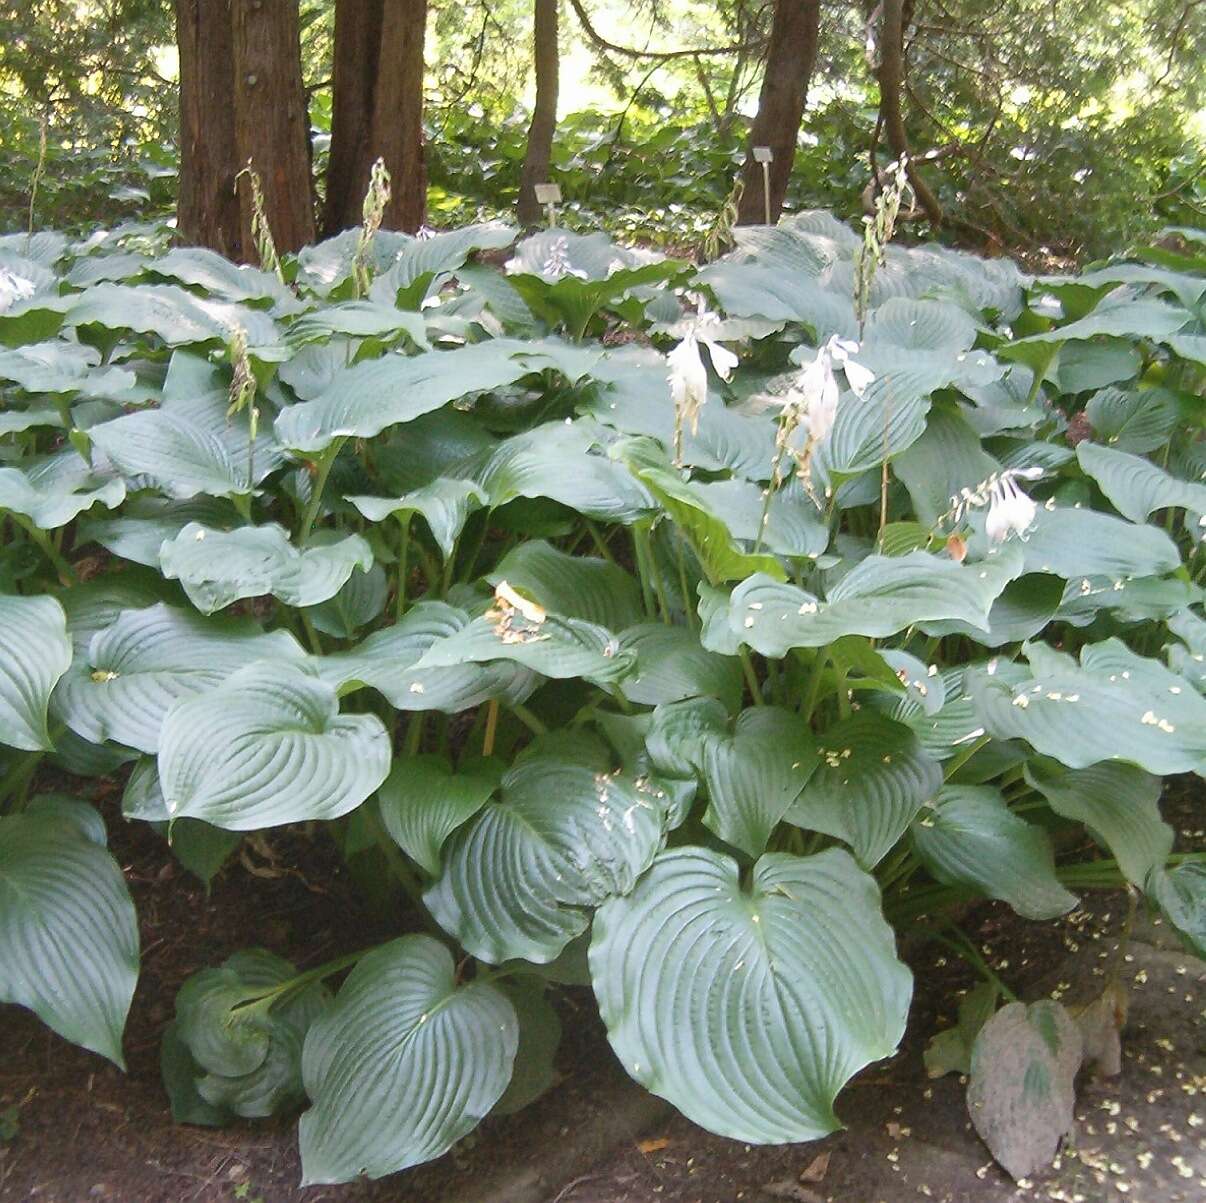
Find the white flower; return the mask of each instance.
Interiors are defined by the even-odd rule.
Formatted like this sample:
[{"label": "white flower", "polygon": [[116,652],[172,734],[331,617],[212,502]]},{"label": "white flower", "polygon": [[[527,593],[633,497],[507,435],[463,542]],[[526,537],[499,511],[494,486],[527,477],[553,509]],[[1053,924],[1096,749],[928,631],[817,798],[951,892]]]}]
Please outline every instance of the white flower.
[{"label": "white flower", "polygon": [[857,396],[862,397],[868,387],[875,379],[874,373],[863,365],[853,361],[850,357],[858,353],[859,345],[857,341],[832,336],[826,345],[829,349],[832,361],[842,368],[850,388]]},{"label": "white flower", "polygon": [[1037,508],[1035,502],[1017,486],[1017,478],[1035,480],[1042,476],[1042,469],[1037,467],[1026,469],[1007,469],[994,478],[989,487],[988,511],[985,528],[987,536],[992,543],[1001,543],[1015,532],[1020,536],[1024,535],[1033,523]]},{"label": "white flower", "polygon": [[586,271],[573,267],[570,261],[568,238],[561,236],[552,241],[545,260],[540,269],[541,277],[551,282],[567,276],[583,279],[588,279]]},{"label": "white flower", "polygon": [[841,368],[852,391],[860,397],[874,378],[873,372],[849,358],[859,350],[857,342],[833,336],[819,348],[816,358],[799,371],[795,384],[783,399],[783,407],[798,407],[806,413],[809,437],[816,442],[824,441],[832,430],[841,394],[834,368]]},{"label": "white flower", "polygon": [[698,427],[698,411],[707,399],[707,375],[694,331],[688,333],[666,357],[670,368],[669,379],[671,394],[679,423],[690,422],[693,433]]},{"label": "white flower", "polygon": [[31,297],[36,291],[33,282],[12,272],[0,265],[0,312],[4,312],[17,302]]}]

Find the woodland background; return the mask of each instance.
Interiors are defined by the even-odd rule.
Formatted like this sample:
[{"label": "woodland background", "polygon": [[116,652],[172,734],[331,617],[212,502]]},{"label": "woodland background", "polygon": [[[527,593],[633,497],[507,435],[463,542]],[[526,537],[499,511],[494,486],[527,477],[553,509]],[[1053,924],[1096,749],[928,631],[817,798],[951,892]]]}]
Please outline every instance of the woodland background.
[{"label": "woodland background", "polygon": [[772,210],[826,206],[845,219],[863,212],[873,171],[909,148],[918,203],[910,232],[992,251],[1087,259],[1160,225],[1198,222],[1206,213],[1204,0],[893,0],[844,3],[809,0],[565,0],[448,2],[438,0],[55,0],[0,0],[0,230],[55,227],[75,232],[125,219],[158,220],[178,212],[181,237],[250,260],[250,188],[234,180],[250,158],[261,175],[276,245],[287,250],[357,223],[371,161],[382,154],[395,182],[386,226],[445,228],[488,217],[541,218],[529,186],[547,176],[563,188],[563,223],[680,248],[698,246],[743,179],[740,220],[763,220],[762,176],[747,161],[751,144],[773,146]]}]

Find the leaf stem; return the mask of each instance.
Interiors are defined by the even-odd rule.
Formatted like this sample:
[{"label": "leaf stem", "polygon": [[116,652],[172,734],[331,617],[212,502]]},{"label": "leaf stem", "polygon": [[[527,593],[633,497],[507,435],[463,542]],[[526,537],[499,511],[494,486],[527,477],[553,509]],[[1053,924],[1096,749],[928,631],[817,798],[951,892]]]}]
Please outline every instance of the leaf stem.
[{"label": "leaf stem", "polygon": [[50,537],[29,518],[15,511],[8,511],[16,524],[25,530],[35,544],[53,565],[62,585],[69,586],[78,582],[78,577],[74,569],[56,547]]},{"label": "leaf stem", "polygon": [[299,544],[303,546],[307,543],[319,511],[326,483],[334,463],[348,436],[337,436],[319,456],[316,474],[312,482],[310,497],[302,516],[297,538]]},{"label": "leaf stem", "polygon": [[508,709],[531,731],[536,735],[545,735],[548,731],[547,725],[525,705],[517,702],[508,703]]},{"label": "leaf stem", "polygon": [[761,685],[757,677],[748,648],[741,646],[739,650],[739,655],[745,680],[755,706],[765,705],[761,690]]},{"label": "leaf stem", "polygon": [[401,531],[398,559],[395,611],[396,620],[401,620],[406,608],[406,598],[409,556],[411,511],[405,511],[405,517],[399,519]]}]

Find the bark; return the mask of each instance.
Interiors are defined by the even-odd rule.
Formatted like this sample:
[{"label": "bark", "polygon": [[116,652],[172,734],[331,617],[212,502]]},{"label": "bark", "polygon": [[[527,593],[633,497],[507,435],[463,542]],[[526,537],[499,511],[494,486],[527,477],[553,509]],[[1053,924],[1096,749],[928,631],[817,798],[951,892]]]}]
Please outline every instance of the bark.
[{"label": "bark", "polygon": [[237,152],[234,115],[231,100],[234,80],[232,67],[233,41],[227,0],[176,0],[176,29],[179,52],[180,162],[177,232],[181,243],[208,247],[233,260],[241,260],[243,243],[235,178],[242,165]]},{"label": "bark", "polygon": [[[323,236],[328,237],[360,223],[362,194],[367,185],[374,89],[377,74],[383,14],[383,0],[337,0],[335,11],[332,124],[326,195],[322,223]],[[354,186],[359,182],[359,195]]]},{"label": "bark", "polygon": [[[262,181],[268,220],[278,251],[295,251],[314,240],[315,231],[308,114],[300,64],[299,10],[297,0],[229,0],[233,35],[234,111],[236,143],[242,165],[251,160]],[[239,187],[244,247],[250,249],[251,189]]]},{"label": "bark", "polygon": [[536,96],[521,175],[520,190],[517,210],[520,223],[533,226],[540,220],[542,207],[536,199],[534,185],[548,181],[553,141],[555,133],[559,83],[558,16],[558,0],[535,0],[534,33],[534,59],[536,82]]},{"label": "bark", "polygon": [[425,221],[427,184],[423,132],[424,47],[428,0],[386,0],[382,32],[381,55],[375,91],[369,166],[379,156],[383,157],[391,176],[392,198],[384,216],[385,227],[414,233]]},{"label": "bark", "polygon": [[413,232],[423,224],[426,214],[426,175],[422,129],[426,0],[337,0],[334,94],[334,115],[344,114],[339,128],[334,127],[322,232],[328,236],[358,224],[372,163],[381,156],[390,174],[392,199],[383,218],[385,227]]},{"label": "bark", "polygon": [[744,187],[738,210],[738,224],[760,224],[766,220],[766,195],[762,165],[754,160],[752,150],[758,146],[769,146],[773,154],[769,179],[770,221],[775,223],[780,215],[790,176],[810,79],[816,59],[819,30],[820,0],[776,0],[765,72],[758,108],[750,133],[750,149],[742,171]]},{"label": "bark", "polygon": [[[880,115],[892,156],[898,160],[908,153],[908,143],[902,108],[902,96],[904,84],[904,56],[905,0],[883,0],[879,43],[880,65],[877,72],[880,88]],[[906,171],[918,203],[934,225],[941,224],[943,217],[941,206],[920,175],[915,164],[910,160]]]}]

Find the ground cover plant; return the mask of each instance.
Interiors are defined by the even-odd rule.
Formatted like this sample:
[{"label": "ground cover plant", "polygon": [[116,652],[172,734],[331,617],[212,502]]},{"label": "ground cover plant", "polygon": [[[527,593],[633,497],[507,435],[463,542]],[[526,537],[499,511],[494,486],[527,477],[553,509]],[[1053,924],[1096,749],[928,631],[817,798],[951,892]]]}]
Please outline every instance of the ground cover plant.
[{"label": "ground cover plant", "polygon": [[[140,961],[134,911],[97,810],[69,792],[38,792],[44,767],[62,780],[123,775],[125,819],[157,825],[173,855],[204,881],[256,832],[289,823],[336,843],[359,882],[397,918],[398,937],[306,970],[252,948],[189,979],[162,1040],[163,1081],[178,1120],[201,1125],[296,1110],[307,1183],[379,1176],[440,1156],[488,1114],[521,1107],[548,1087],[558,1028],[548,991],[588,983],[625,1071],[703,1126],[749,1144],[810,1140],[837,1127],[842,1085],[901,1041],[913,986],[896,935],[926,927],[985,975],[928,1055],[933,1072],[969,1072],[970,1117],[1004,1167],[1020,1178],[1051,1158],[1070,1119],[1074,1073],[1116,1035],[1108,984],[1090,1012],[1019,1002],[951,922],[952,903],[994,897],[1035,922],[1068,913],[1083,890],[1127,884],[1203,952],[1202,856],[1170,856],[1173,834],[1158,812],[1162,777],[1202,771],[1206,747],[1201,601],[1206,235],[1188,228],[1068,278],[1028,278],[1008,261],[890,242],[907,186],[898,171],[861,236],[821,211],[734,231],[731,251],[703,267],[573,232],[477,225],[419,239],[379,229],[389,180],[377,171],[361,228],[284,257],[258,223],[260,268],[240,267],[137,226],[75,243],[49,232],[0,240],[0,505],[6,532],[0,555],[0,996],[116,1064]],[[1061,855],[1090,832],[1098,854]]]}]

